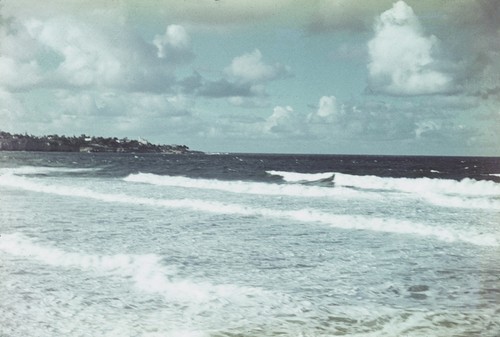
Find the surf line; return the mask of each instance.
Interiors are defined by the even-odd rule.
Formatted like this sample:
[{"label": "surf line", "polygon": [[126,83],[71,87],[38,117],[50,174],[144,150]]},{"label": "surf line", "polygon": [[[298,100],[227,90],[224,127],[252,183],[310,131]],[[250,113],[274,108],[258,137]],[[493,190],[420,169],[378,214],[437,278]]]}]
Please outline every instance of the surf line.
[{"label": "surf line", "polygon": [[100,255],[72,252],[68,252],[53,246],[45,246],[18,233],[4,235],[0,241],[0,251],[14,256],[26,257],[50,266],[77,269],[84,271],[92,271],[97,273],[123,277],[126,280],[131,279],[135,287],[144,292],[161,294],[169,301],[193,303],[199,304],[203,302],[213,302],[224,297],[230,301],[239,298],[251,299],[256,296],[271,296],[259,288],[245,287],[228,284],[215,285],[206,281],[194,282],[190,280],[177,278],[175,266],[164,266],[161,262],[162,258],[155,254],[128,254]]},{"label": "surf line", "polygon": [[404,220],[370,217],[359,215],[350,215],[326,213],[311,209],[289,210],[282,210],[250,207],[238,204],[231,204],[213,201],[208,201],[197,199],[154,199],[142,197],[135,197],[123,194],[108,194],[94,191],[84,188],[78,188],[66,186],[48,185],[40,184],[24,178],[11,175],[2,175],[0,179],[0,185],[37,192],[70,197],[78,197],[97,200],[105,202],[140,205],[155,207],[163,207],[173,209],[187,209],[209,213],[242,216],[259,216],[267,218],[276,218],[309,223],[313,222],[325,224],[335,228],[351,230],[363,230],[428,237],[432,237],[441,241],[450,242],[459,241],[480,246],[499,246],[498,241],[493,237],[487,235],[429,226],[427,225]]}]

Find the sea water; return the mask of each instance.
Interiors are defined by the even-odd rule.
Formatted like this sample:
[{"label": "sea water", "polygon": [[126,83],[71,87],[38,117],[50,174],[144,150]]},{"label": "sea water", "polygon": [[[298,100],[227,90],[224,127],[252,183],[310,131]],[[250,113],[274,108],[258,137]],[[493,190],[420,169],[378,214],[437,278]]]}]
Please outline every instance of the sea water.
[{"label": "sea water", "polygon": [[0,336],[418,336],[500,336],[500,158],[330,156],[223,154],[201,155],[38,153],[2,152],[0,158]]}]

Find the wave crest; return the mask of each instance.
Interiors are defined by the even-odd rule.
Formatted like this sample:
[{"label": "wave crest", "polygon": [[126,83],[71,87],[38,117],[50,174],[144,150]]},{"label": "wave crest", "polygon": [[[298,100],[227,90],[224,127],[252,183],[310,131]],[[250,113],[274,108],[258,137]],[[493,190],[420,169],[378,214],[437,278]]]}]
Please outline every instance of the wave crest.
[{"label": "wave crest", "polygon": [[0,251],[11,255],[29,258],[48,265],[59,267],[73,268],[118,276],[128,279],[132,279],[135,287],[141,291],[160,294],[170,301],[195,303],[216,301],[221,298],[230,299],[234,297],[242,298],[258,294],[259,289],[238,287],[231,285],[213,285],[207,282],[196,283],[188,280],[175,279],[176,268],[165,266],[161,263],[162,258],[155,254],[127,254],[103,255],[68,252],[58,248],[42,245],[20,234],[3,234],[0,238]]},{"label": "wave crest", "polygon": [[0,185],[43,193],[73,197],[79,197],[114,203],[141,205],[174,209],[185,209],[210,213],[240,216],[257,216],[268,218],[283,219],[308,223],[322,223],[335,228],[368,230],[372,231],[433,237],[439,240],[448,242],[459,241],[482,246],[498,246],[498,242],[495,237],[470,231],[463,231],[437,227],[396,219],[357,215],[348,215],[328,213],[312,209],[290,210],[253,207],[242,204],[220,202],[197,199],[163,199],[139,197],[123,194],[101,193],[84,188],[80,188],[61,185],[45,185],[24,177],[0,176]]},{"label": "wave crest", "polygon": [[[307,186],[292,184],[282,184],[239,181],[227,181],[211,179],[196,179],[179,176],[171,176],[159,175],[148,173],[140,173],[136,174],[131,174],[123,179],[128,182],[142,183],[160,186],[165,186],[214,190],[242,194],[302,197],[332,197],[355,198],[367,198],[376,199],[375,195],[367,193],[361,193],[352,189],[340,188],[333,189],[331,188],[323,188],[319,186]],[[331,179],[331,175],[327,179]]]},{"label": "wave crest", "polygon": [[54,173],[81,173],[99,171],[101,168],[81,168],[61,167],[27,166],[19,166],[21,167],[9,168],[0,168],[0,175],[46,175]]},{"label": "wave crest", "polygon": [[267,171],[268,174],[281,176],[284,181],[294,183],[300,181],[316,181],[335,174],[334,183],[336,187],[351,188],[361,191],[379,191],[398,192],[416,196],[436,205],[441,206],[469,208],[492,209],[496,210],[500,209],[500,184],[490,181],[480,181],[468,178],[458,181],[447,179],[415,178],[393,178],[373,176],[359,176],[333,172],[311,174],[280,171]]}]

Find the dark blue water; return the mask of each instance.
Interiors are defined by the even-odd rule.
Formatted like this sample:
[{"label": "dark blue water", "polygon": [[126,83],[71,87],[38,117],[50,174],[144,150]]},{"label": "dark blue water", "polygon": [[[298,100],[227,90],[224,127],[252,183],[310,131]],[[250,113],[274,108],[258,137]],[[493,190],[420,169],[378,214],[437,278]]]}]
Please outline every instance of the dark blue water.
[{"label": "dark blue water", "polygon": [[500,157],[434,157],[412,156],[370,156],[348,155],[292,155],[268,154],[178,155],[94,153],[67,153],[5,152],[0,154],[3,159],[0,164],[5,166],[26,165],[57,167],[76,167],[101,168],[101,170],[88,174],[107,176],[125,176],[138,172],[213,179],[262,181],[277,180],[269,175],[265,171],[286,171],[307,173],[338,172],[354,175],[372,175],[383,177],[431,178],[460,180],[467,178],[500,182]]}]

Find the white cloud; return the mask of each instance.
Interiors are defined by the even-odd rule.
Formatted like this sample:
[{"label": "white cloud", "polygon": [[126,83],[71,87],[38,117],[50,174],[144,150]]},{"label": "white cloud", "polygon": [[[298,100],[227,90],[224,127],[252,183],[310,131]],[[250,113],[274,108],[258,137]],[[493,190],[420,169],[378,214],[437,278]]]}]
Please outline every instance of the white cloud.
[{"label": "white cloud", "polygon": [[403,1],[397,1],[392,8],[382,13],[375,23],[375,36],[368,44],[369,53],[371,60],[368,66],[372,89],[395,95],[419,95],[443,93],[451,90],[452,80],[447,74],[437,69],[437,62],[432,53],[436,51],[438,41],[435,36],[425,36],[419,21],[412,9]]},{"label": "white cloud", "polygon": [[166,30],[165,34],[161,35],[156,35],[153,41],[158,50],[157,55],[159,58],[166,59],[170,62],[175,63],[184,63],[190,61],[193,57],[190,44],[190,38],[184,27],[180,25],[169,25]]},{"label": "white cloud", "polygon": [[29,61],[35,57],[38,50],[38,45],[34,41],[24,26],[15,21],[3,20],[5,21],[2,25],[1,16],[0,17],[0,54],[7,57],[23,62]]},{"label": "white cloud", "polygon": [[324,96],[320,98],[318,110],[314,112],[309,114],[307,118],[309,123],[332,123],[336,121],[341,113],[338,106],[336,96]]},{"label": "white cloud", "polygon": [[216,98],[228,98],[228,102],[234,106],[247,107],[262,107],[268,104],[265,99],[268,97],[266,86],[269,82],[290,76],[290,68],[279,63],[273,65],[265,63],[261,52],[257,48],[253,52],[244,54],[236,57],[232,60],[231,64],[224,69],[226,77],[216,80],[208,80],[198,77],[196,83],[199,84],[196,92],[202,96]]},{"label": "white cloud", "polygon": [[264,126],[264,130],[268,132],[272,132],[276,129],[288,124],[287,122],[291,119],[291,115],[293,114],[293,108],[289,106],[284,107],[276,106],[273,110],[273,114],[267,118]]},{"label": "white cloud", "polygon": [[259,49],[255,49],[253,52],[244,54],[233,59],[231,65],[226,68],[226,73],[231,76],[244,83],[258,83],[265,82],[288,76],[290,71],[290,69],[278,63],[271,65],[264,63],[262,59],[262,54]]},{"label": "white cloud", "polygon": [[183,26],[173,25],[168,26],[164,35],[156,36],[154,43],[146,41],[115,17],[106,22],[89,23],[76,16],[55,16],[44,20],[31,18],[21,21],[14,19],[5,21],[0,27],[0,86],[21,91],[36,88],[56,88],[67,89],[68,87],[89,89],[120,89],[129,91],[164,92],[175,84],[175,70],[179,64],[191,60],[193,56],[188,35]]},{"label": "white cloud", "polygon": [[[195,122],[191,115],[192,104],[189,99],[181,95],[158,94],[152,93],[131,93],[119,91],[113,92],[58,90],[50,106],[50,111],[42,111],[43,120],[37,120],[36,116],[41,111],[31,111],[29,117],[31,125],[30,130],[37,130],[50,133],[77,134],[84,132],[99,135],[134,136],[156,134],[165,134],[174,135],[191,126]],[[41,97],[38,101],[33,101],[31,105],[36,106],[41,103]]]},{"label": "white cloud", "polygon": [[15,90],[20,88],[31,87],[40,82],[41,78],[40,70],[36,61],[20,62],[12,58],[4,56],[0,56],[0,86],[6,88]]},{"label": "white cloud", "polygon": [[98,116],[109,117],[126,115],[141,118],[187,115],[191,105],[187,98],[181,95],[172,95],[148,93],[138,93],[106,92],[102,93],[94,91],[85,91],[76,93],[71,91],[59,91],[56,103],[62,112],[70,113],[80,116],[93,115]]},{"label": "white cloud", "polygon": [[31,87],[36,84],[41,80],[41,76],[40,69],[36,61],[35,57],[37,53],[38,46],[29,35],[26,29],[21,25],[14,23],[10,25],[4,24],[0,26],[0,86],[8,89],[12,89],[16,90],[25,87]]},{"label": "white cloud", "polygon": [[33,40],[37,42],[41,49],[48,49],[61,58],[60,62],[54,72],[50,72],[47,81],[54,81],[75,86],[106,85],[116,85],[123,82],[124,78],[123,65],[124,61],[119,51],[104,32],[70,18],[55,18],[44,22],[37,20],[28,20],[25,25]]},{"label": "white cloud", "polygon": [[266,133],[278,134],[293,135],[301,135],[304,133],[303,124],[304,126],[303,119],[299,114],[295,112],[293,108],[289,106],[276,106],[273,110],[272,115],[267,118],[263,126],[263,131]]}]

